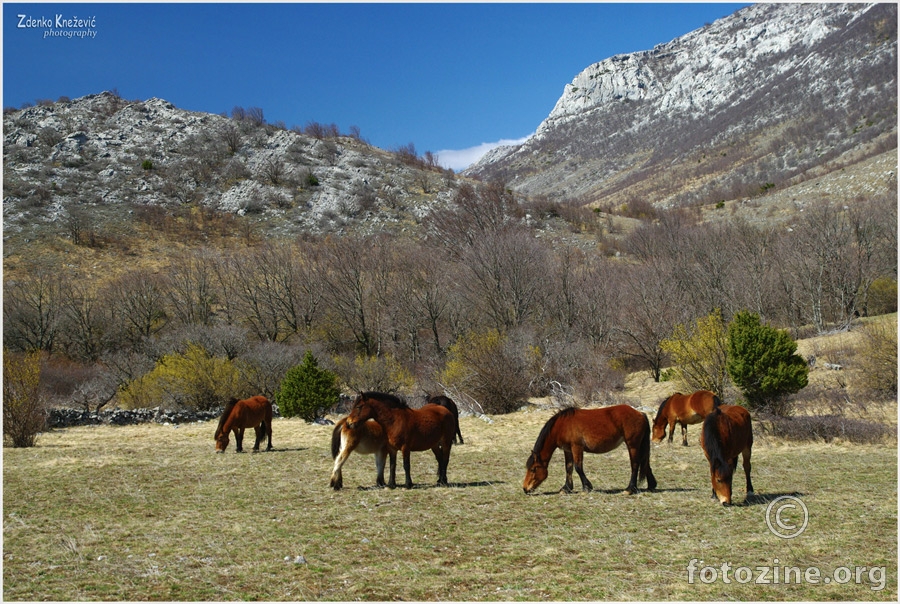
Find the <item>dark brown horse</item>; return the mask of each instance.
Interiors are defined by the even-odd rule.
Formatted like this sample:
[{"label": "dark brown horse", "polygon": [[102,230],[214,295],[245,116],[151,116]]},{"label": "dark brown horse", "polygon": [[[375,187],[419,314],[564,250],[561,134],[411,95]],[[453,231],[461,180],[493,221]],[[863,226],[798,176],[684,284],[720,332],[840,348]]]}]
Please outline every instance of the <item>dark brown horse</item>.
[{"label": "dark brown horse", "polygon": [[750,476],[751,468],[750,458],[753,441],[751,418],[747,410],[741,406],[724,405],[709,413],[703,423],[701,444],[710,465],[710,473],[712,485],[712,498],[717,499],[724,505],[730,505],[732,500],[732,487],[733,475],[736,468],[738,455],[742,455],[744,472],[746,476],[746,492],[748,497],[754,492]]},{"label": "dark brown horse", "polygon": [[352,451],[362,454],[374,454],[377,472],[376,485],[380,487],[385,487],[384,474],[386,457],[390,456],[390,482],[395,483],[396,461],[396,451],[390,450],[383,428],[374,420],[369,420],[359,423],[352,429],[347,426],[346,416],[336,424],[332,436],[332,456],[335,461],[334,467],[331,477],[330,486],[337,491],[343,487],[341,468]]},{"label": "dark brown horse", "polygon": [[459,427],[459,412],[456,403],[450,398],[443,395],[436,395],[428,398],[426,404],[434,404],[442,406],[448,409],[452,413],[456,423],[456,431],[454,437],[454,444],[456,444],[458,438],[459,444],[465,444]]},{"label": "dark brown horse", "polygon": [[257,453],[264,436],[268,437],[267,451],[272,450],[272,424],[273,410],[271,402],[265,396],[255,396],[245,400],[232,399],[225,407],[215,433],[216,453],[224,453],[229,443],[229,432],[234,432],[236,444],[236,452],[243,452],[242,446],[244,430],[251,427],[255,429],[256,439],[253,449]]},{"label": "dark brown horse", "polygon": [[637,492],[637,484],[646,478],[649,490],[655,490],[657,483],[650,466],[650,426],[646,415],[627,405],[617,405],[598,409],[587,409],[567,408],[557,413],[546,422],[526,463],[526,474],[523,486],[525,493],[533,492],[547,477],[549,461],[557,448],[561,448],[565,456],[566,481],[561,490],[569,494],[573,489],[573,466],[580,477],[584,491],[590,491],[593,487],[583,471],[583,452],[608,453],[624,442],[628,449],[631,466],[631,476],[627,491],[632,494]]},{"label": "dark brown horse", "polygon": [[[410,453],[414,451],[432,450],[438,462],[438,485],[448,486],[447,469],[456,426],[451,412],[444,407],[437,405],[426,405],[419,409],[412,409],[403,401],[392,395],[373,392],[364,392],[357,396],[347,420],[347,426],[352,429],[369,419],[374,419],[384,430],[390,449],[402,453],[406,480],[405,487],[411,489],[413,485],[410,474]],[[392,488],[396,486],[393,478],[387,485]]]},{"label": "dark brown horse", "polygon": [[669,443],[672,443],[675,425],[679,424],[681,428],[684,447],[688,445],[687,434],[687,425],[700,423],[714,409],[722,404],[718,396],[708,390],[699,390],[690,395],[676,393],[663,400],[659,407],[656,417],[653,423],[652,442],[661,442],[665,436],[667,424],[669,431]]}]

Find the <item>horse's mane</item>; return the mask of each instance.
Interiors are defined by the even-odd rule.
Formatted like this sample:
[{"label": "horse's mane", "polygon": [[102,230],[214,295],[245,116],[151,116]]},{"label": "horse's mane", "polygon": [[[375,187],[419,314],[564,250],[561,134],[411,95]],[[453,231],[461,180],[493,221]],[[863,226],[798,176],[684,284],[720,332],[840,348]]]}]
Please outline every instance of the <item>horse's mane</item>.
[{"label": "horse's mane", "polygon": [[409,409],[407,402],[399,397],[390,394],[377,392],[361,392],[357,398],[357,402],[363,399],[372,399],[377,401],[392,409]]},{"label": "horse's mane", "polygon": [[[659,421],[662,414],[664,408],[666,404],[675,394],[672,394],[663,399],[660,404],[655,418],[653,423],[655,424]],[[678,394],[680,393],[675,393]]]},{"label": "horse's mane", "polygon": [[537,456],[542,449],[545,442],[558,419],[562,417],[567,417],[573,415],[576,410],[576,407],[567,407],[558,412],[547,421],[538,436],[533,449],[533,455]]},{"label": "horse's mane", "polygon": [[719,429],[719,419],[724,417],[727,422],[727,416],[724,416],[720,408],[716,407],[705,419],[703,423],[702,435],[704,448],[709,456],[711,466],[714,470],[718,470],[723,479],[727,479],[732,473],[732,468],[723,451]]},{"label": "horse's mane", "polygon": [[214,439],[218,439],[222,432],[224,425],[238,401],[238,398],[232,398],[225,406],[222,414],[219,421],[215,434]]}]

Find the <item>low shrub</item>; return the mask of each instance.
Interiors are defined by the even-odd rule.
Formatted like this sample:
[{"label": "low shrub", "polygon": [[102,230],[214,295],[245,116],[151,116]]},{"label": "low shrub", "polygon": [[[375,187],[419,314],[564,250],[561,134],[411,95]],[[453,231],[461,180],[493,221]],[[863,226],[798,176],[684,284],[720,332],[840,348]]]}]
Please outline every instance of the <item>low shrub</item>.
[{"label": "low shrub", "polygon": [[22,354],[5,349],[3,356],[3,427],[4,441],[8,438],[13,447],[32,447],[39,432],[43,431],[46,423],[47,411],[40,387],[41,353],[37,352]]},{"label": "low shrub", "polygon": [[872,421],[845,417],[841,415],[821,415],[817,416],[775,417],[758,422],[763,433],[788,440],[802,442],[813,442],[818,441],[831,442],[837,439],[862,444],[871,444],[883,442],[893,431],[883,424]]}]

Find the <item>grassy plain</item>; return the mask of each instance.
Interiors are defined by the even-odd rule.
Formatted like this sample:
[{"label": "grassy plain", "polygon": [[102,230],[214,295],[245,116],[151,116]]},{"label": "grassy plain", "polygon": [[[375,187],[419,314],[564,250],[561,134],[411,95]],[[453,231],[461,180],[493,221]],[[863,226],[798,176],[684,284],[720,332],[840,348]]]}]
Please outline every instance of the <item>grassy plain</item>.
[{"label": "grassy plain", "polygon": [[[374,458],[353,454],[344,468],[344,491],[329,490],[331,428],[288,418],[274,421],[274,453],[215,455],[213,449],[214,424],[75,427],[41,435],[34,449],[3,449],[3,600],[639,600],[897,600],[897,445],[810,444],[792,445],[758,437],[753,456],[753,482],[758,494],[748,504],[725,508],[710,501],[707,463],[697,442],[698,426],[689,429],[690,447],[662,445],[652,449],[652,468],[660,483],[657,492],[624,495],[629,470],[626,449],[586,457],[586,471],[597,489],[593,493],[558,494],[564,478],[561,453],[552,459],[549,478],[532,497],[523,494],[524,461],[550,410],[533,408],[486,421],[470,416],[461,419],[466,444],[454,447],[449,468],[450,488],[434,487],[436,463],[430,452],[413,454],[413,490],[361,489],[374,484]],[[762,566],[817,568],[829,578],[837,567],[886,567],[882,590],[864,570],[861,582],[755,584]],[[795,539],[781,539],[768,531],[765,516],[768,503],[784,493],[799,496],[809,509],[808,529]],[[707,585],[698,573],[704,567],[717,567],[719,579]],[[733,569],[749,566],[753,580],[738,584]],[[736,480],[735,502],[744,501],[743,476]],[[731,564],[730,584],[722,581],[721,564]],[[693,558],[699,571],[689,583],[688,565]]]}]

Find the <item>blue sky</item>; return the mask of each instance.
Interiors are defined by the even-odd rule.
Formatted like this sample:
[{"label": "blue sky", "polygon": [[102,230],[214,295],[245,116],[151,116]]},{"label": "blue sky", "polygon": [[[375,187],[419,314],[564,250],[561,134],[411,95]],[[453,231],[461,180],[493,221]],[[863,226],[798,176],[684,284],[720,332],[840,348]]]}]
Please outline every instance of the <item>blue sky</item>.
[{"label": "blue sky", "polygon": [[[103,3],[95,4],[3,3],[3,107],[18,107],[38,99],[74,98],[116,88],[125,99],[164,98],[182,109],[215,113],[230,112],[234,106],[261,107],[267,121],[303,126],[310,121],[337,124],[343,132],[356,125],[365,140],[386,150],[413,143],[419,153],[470,150],[528,136],[550,112],[568,82],[588,65],[617,54],[649,49],[736,11],[747,4],[680,3],[474,4],[375,4]],[[440,154],[458,170],[474,156],[470,153]],[[89,23],[57,23],[57,18],[68,20],[83,19]]]}]

